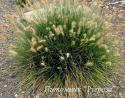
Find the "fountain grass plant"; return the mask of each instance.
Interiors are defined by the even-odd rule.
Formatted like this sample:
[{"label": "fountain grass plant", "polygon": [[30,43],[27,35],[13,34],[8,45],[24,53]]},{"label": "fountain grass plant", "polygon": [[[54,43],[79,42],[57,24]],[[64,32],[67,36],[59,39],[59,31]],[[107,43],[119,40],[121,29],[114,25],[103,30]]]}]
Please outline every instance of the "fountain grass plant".
[{"label": "fountain grass plant", "polygon": [[10,56],[17,66],[17,70],[19,77],[21,81],[20,83],[26,91],[40,91],[44,93],[44,90],[46,86],[54,87],[59,88],[83,88],[88,85],[91,86],[103,86],[108,83],[111,83],[110,76],[115,72],[119,65],[119,61],[118,48],[119,40],[116,32],[112,31],[112,26],[110,21],[106,19],[105,15],[100,13],[96,9],[92,10],[92,9],[84,5],[78,3],[72,3],[67,1],[67,3],[63,3],[56,5],[46,6],[44,12],[39,12],[37,16],[34,17],[34,21],[28,23],[27,21],[23,21],[19,28],[19,32],[15,38],[15,41],[13,45],[10,50]]}]

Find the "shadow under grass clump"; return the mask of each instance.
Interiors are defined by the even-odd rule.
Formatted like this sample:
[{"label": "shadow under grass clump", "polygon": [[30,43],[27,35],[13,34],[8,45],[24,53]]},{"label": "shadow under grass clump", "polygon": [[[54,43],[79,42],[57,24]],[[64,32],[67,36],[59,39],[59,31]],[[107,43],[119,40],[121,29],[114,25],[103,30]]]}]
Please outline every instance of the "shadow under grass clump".
[{"label": "shadow under grass clump", "polygon": [[[44,13],[39,12],[36,18],[35,16],[33,21],[29,23],[22,24],[18,26],[20,31],[15,38],[15,42],[10,51],[10,56],[17,65],[17,72],[19,73],[19,77],[21,81],[20,83],[27,92],[33,90],[42,92],[44,94],[44,90],[47,85],[53,88],[83,88],[87,85],[91,86],[95,85],[99,86],[103,86],[108,83],[110,83],[110,75],[116,72],[115,68],[118,68],[119,59],[118,50],[118,46],[119,42],[118,38],[117,33],[111,31],[112,29],[111,23],[105,19],[105,16],[98,13],[97,9],[93,10],[84,5],[78,4],[65,4],[65,3],[58,6],[54,6],[46,7]],[[52,92],[55,93],[65,93],[63,92]],[[75,93],[78,94],[78,92]]]}]

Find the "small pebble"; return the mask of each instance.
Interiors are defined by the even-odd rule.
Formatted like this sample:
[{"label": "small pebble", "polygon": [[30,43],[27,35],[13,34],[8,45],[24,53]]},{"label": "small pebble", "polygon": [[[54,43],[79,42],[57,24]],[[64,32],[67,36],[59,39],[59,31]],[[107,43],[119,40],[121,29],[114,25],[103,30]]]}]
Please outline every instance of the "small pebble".
[{"label": "small pebble", "polygon": [[0,97],[1,96],[4,94],[0,93]]},{"label": "small pebble", "polygon": [[7,87],[7,85],[4,85],[4,87]]},{"label": "small pebble", "polygon": [[15,94],[15,97],[17,98],[18,96],[18,94]]}]

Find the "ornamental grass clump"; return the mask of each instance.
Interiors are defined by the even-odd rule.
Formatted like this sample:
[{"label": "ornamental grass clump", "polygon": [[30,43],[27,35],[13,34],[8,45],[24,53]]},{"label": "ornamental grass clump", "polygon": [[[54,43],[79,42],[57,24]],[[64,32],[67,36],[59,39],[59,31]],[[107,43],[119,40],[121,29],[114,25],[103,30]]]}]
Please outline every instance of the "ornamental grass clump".
[{"label": "ornamental grass clump", "polygon": [[112,32],[112,27],[110,22],[109,24],[109,20],[105,20],[105,16],[100,14],[97,10],[93,10],[86,6],[81,4],[80,5],[70,4],[62,4],[58,6],[47,6],[43,12],[40,12],[35,16],[33,21],[29,22],[23,20],[22,24],[18,26],[19,28],[19,32],[15,38],[15,42],[10,51],[11,57],[17,66],[18,70],[17,71],[21,80],[20,84],[22,85],[24,90],[30,91],[32,90],[44,92],[45,86],[49,86],[53,88],[83,88],[87,85],[92,86],[103,86],[107,83],[111,82],[109,78],[116,71],[114,71],[118,64],[119,57],[118,52],[118,46],[119,42],[117,34],[118,33]]}]

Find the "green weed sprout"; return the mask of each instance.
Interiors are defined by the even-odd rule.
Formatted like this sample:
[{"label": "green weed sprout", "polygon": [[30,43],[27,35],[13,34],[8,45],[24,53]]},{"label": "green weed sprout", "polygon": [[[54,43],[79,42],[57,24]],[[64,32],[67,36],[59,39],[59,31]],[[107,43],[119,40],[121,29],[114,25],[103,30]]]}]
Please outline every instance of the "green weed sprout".
[{"label": "green weed sprout", "polygon": [[26,0],[15,0],[16,4],[22,6],[20,7],[24,7],[25,3],[26,5]]}]

